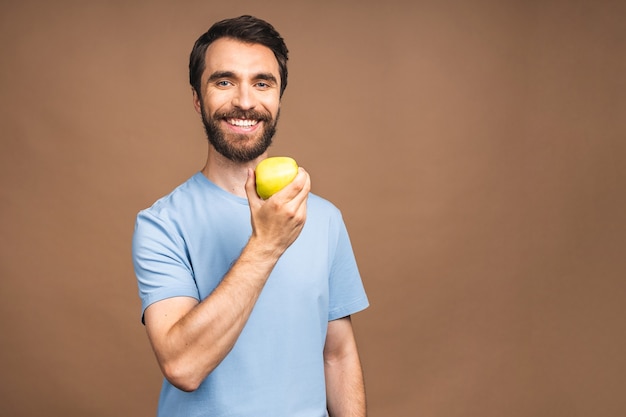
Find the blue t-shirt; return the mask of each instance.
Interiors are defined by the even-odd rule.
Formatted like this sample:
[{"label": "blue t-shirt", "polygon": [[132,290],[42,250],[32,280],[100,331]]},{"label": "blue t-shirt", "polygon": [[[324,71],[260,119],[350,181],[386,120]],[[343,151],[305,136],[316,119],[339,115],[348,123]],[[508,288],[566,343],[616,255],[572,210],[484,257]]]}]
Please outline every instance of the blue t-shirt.
[{"label": "blue t-shirt", "polygon": [[[320,417],[327,416],[323,356],[328,321],[344,317],[365,309],[368,303],[345,226],[339,210],[329,202],[311,193],[307,205],[307,220],[299,237],[286,251],[275,266],[240,336],[231,352],[194,392],[183,392],[164,380],[161,392],[158,415],[164,417],[225,416]],[[143,312],[150,304],[170,297],[187,296],[203,300],[216,288],[251,236],[250,212],[247,199],[229,193],[212,183],[201,173],[197,173],[169,194],[138,214],[133,243],[133,257]]]}]

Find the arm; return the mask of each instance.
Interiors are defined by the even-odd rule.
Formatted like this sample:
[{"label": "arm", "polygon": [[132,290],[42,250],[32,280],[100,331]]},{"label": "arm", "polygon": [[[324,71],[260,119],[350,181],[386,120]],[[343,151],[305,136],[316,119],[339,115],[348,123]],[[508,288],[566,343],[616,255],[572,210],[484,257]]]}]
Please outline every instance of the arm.
[{"label": "arm", "polygon": [[306,219],[306,202],[310,186],[309,175],[301,168],[298,176],[290,185],[266,201],[262,200],[256,195],[254,173],[249,169],[246,190],[251,209],[252,235],[237,260],[211,295],[201,302],[189,297],[176,297],[160,301],[149,306],[144,313],[145,324],[149,339],[163,373],[172,384],[182,390],[194,391],[212,370],[219,364],[232,348],[244,327],[259,296],[273,268],[280,257],[299,235]]},{"label": "arm", "polygon": [[363,376],[350,316],[329,322],[326,342],[324,350],[325,371],[326,377],[327,405],[330,417],[366,417],[366,403]]}]

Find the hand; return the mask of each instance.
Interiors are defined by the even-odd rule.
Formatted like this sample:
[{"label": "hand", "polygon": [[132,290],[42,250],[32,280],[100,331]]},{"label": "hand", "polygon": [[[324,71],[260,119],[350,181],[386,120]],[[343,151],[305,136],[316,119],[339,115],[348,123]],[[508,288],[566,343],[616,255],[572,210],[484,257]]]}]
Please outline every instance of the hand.
[{"label": "hand", "polygon": [[251,239],[261,244],[264,248],[279,257],[298,237],[305,223],[306,217],[306,205],[311,186],[309,175],[301,166],[294,180],[284,188],[265,201],[256,194],[254,170],[249,169],[245,188],[251,211],[252,233]]}]

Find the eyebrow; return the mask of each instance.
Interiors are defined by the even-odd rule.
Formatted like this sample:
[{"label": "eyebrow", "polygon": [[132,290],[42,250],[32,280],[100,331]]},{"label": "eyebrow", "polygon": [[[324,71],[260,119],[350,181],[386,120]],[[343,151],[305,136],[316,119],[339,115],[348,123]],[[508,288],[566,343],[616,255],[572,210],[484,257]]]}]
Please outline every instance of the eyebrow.
[{"label": "eyebrow", "polygon": [[[207,82],[212,82],[219,79],[226,78],[236,78],[235,72],[230,71],[217,71],[212,73],[207,80]],[[273,74],[269,73],[257,73],[253,78],[257,80],[263,80],[272,82],[277,84],[278,83],[276,78]]]},{"label": "eyebrow", "polygon": [[207,80],[207,82],[211,82],[222,78],[232,78],[236,75],[231,71],[216,71],[211,74]]},{"label": "eyebrow", "polygon": [[270,81],[276,84],[278,83],[276,78],[273,74],[269,73],[260,73],[256,75],[255,79]]}]

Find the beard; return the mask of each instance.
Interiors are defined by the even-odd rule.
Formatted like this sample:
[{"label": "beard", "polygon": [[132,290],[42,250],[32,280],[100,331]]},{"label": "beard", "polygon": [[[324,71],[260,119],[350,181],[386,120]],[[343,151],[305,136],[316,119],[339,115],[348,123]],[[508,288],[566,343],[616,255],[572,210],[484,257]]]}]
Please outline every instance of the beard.
[{"label": "beard", "polygon": [[[265,152],[272,143],[273,138],[276,132],[276,128],[280,112],[279,110],[274,120],[270,113],[266,113],[253,110],[241,110],[235,109],[227,112],[217,113],[212,116],[207,114],[202,104],[201,109],[202,120],[208,140],[213,147],[222,155],[228,159],[235,162],[248,162],[254,160]],[[259,122],[263,122],[263,130],[254,134],[254,136],[247,134],[242,134],[226,133],[220,126],[220,122],[229,118],[255,120]]]}]

